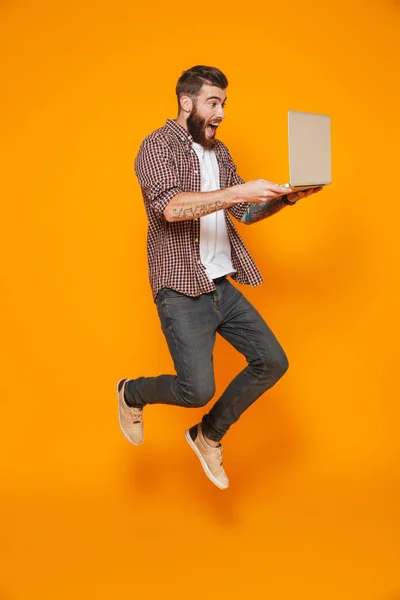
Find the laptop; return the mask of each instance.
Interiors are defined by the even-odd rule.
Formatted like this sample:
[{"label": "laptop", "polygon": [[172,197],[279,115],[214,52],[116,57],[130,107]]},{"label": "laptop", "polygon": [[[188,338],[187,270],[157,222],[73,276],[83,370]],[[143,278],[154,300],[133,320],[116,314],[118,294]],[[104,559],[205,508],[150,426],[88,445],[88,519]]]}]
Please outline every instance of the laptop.
[{"label": "laptop", "polygon": [[298,191],[315,187],[326,186],[332,182],[331,163],[331,120],[329,115],[295,111],[289,110],[288,115],[289,166],[290,182],[283,185]]}]

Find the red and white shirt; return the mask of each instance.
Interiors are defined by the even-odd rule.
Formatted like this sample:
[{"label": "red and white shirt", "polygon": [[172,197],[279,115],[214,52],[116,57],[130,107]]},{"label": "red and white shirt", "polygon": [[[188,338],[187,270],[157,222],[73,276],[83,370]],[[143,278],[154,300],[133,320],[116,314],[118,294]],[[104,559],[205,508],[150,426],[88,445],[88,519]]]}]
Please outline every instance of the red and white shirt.
[{"label": "red and white shirt", "polygon": [[[215,284],[207,275],[200,256],[200,218],[182,221],[170,222],[165,219],[163,211],[174,196],[181,192],[201,192],[201,176],[199,159],[192,145],[193,139],[189,132],[174,120],[168,118],[166,124],[153,132],[143,140],[135,161],[135,170],[141,188],[149,223],[147,241],[149,277],[154,301],[159,290],[164,287],[171,288],[186,295],[195,296],[215,290]],[[256,286],[263,282],[262,277],[232,222],[231,215],[240,221],[249,204],[244,202],[232,206],[223,211],[231,247],[231,262],[236,272],[232,276],[237,282]],[[236,173],[236,167],[226,146],[216,139],[213,147],[218,162],[220,185],[220,189],[244,183],[243,179]]]}]

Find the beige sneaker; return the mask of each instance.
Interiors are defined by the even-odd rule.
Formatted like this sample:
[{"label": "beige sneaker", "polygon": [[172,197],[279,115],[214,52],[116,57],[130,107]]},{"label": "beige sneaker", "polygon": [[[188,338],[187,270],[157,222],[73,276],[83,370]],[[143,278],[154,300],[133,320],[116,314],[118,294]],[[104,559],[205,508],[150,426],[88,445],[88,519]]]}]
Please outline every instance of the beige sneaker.
[{"label": "beige sneaker", "polygon": [[222,448],[221,444],[216,447],[211,446],[205,439],[200,424],[194,426],[185,432],[185,437],[187,441],[199,458],[205,472],[207,476],[215,485],[221,489],[226,489],[229,485],[229,481],[224,470],[222,462]]},{"label": "beige sneaker", "polygon": [[135,445],[140,445],[144,439],[143,414],[143,408],[130,407],[126,402],[124,395],[125,386],[128,379],[121,379],[117,385],[117,386],[119,421],[120,427],[124,435],[128,440],[130,442]]}]

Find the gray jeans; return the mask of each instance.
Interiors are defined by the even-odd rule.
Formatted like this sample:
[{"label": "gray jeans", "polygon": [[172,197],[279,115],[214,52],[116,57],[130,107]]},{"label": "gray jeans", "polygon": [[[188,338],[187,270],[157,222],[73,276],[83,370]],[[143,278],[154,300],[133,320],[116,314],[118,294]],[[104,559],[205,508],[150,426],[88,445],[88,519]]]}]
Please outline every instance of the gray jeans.
[{"label": "gray jeans", "polygon": [[188,407],[203,407],[213,398],[215,391],[213,352],[217,332],[245,356],[248,364],[231,382],[209,412],[202,419],[203,433],[212,440],[219,441],[231,426],[249,406],[280,379],[288,368],[288,360],[278,341],[259,313],[243,295],[225,278],[216,281],[216,290],[196,297],[190,297],[168,288],[159,291],[156,302],[161,324],[175,367],[176,375],[162,375],[155,377],[141,377],[129,381],[125,388],[125,393],[128,403],[140,406],[148,404],[167,404]]}]

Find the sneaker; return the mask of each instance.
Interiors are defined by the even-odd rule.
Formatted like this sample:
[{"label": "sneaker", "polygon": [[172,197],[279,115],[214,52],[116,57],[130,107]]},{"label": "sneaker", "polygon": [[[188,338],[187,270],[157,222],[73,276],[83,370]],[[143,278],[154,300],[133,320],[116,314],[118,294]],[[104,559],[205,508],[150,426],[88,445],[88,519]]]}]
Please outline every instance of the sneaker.
[{"label": "sneaker", "polygon": [[120,427],[124,435],[128,440],[130,442],[135,445],[140,445],[144,439],[143,414],[143,408],[129,406],[126,402],[124,394],[126,382],[130,380],[126,379],[121,379],[117,385],[117,386],[119,421]]},{"label": "sneaker", "polygon": [[185,437],[187,441],[199,458],[207,477],[220,489],[226,489],[229,485],[229,481],[224,470],[222,460],[222,448],[221,444],[216,447],[210,445],[205,439],[200,424],[194,426],[185,432]]}]

